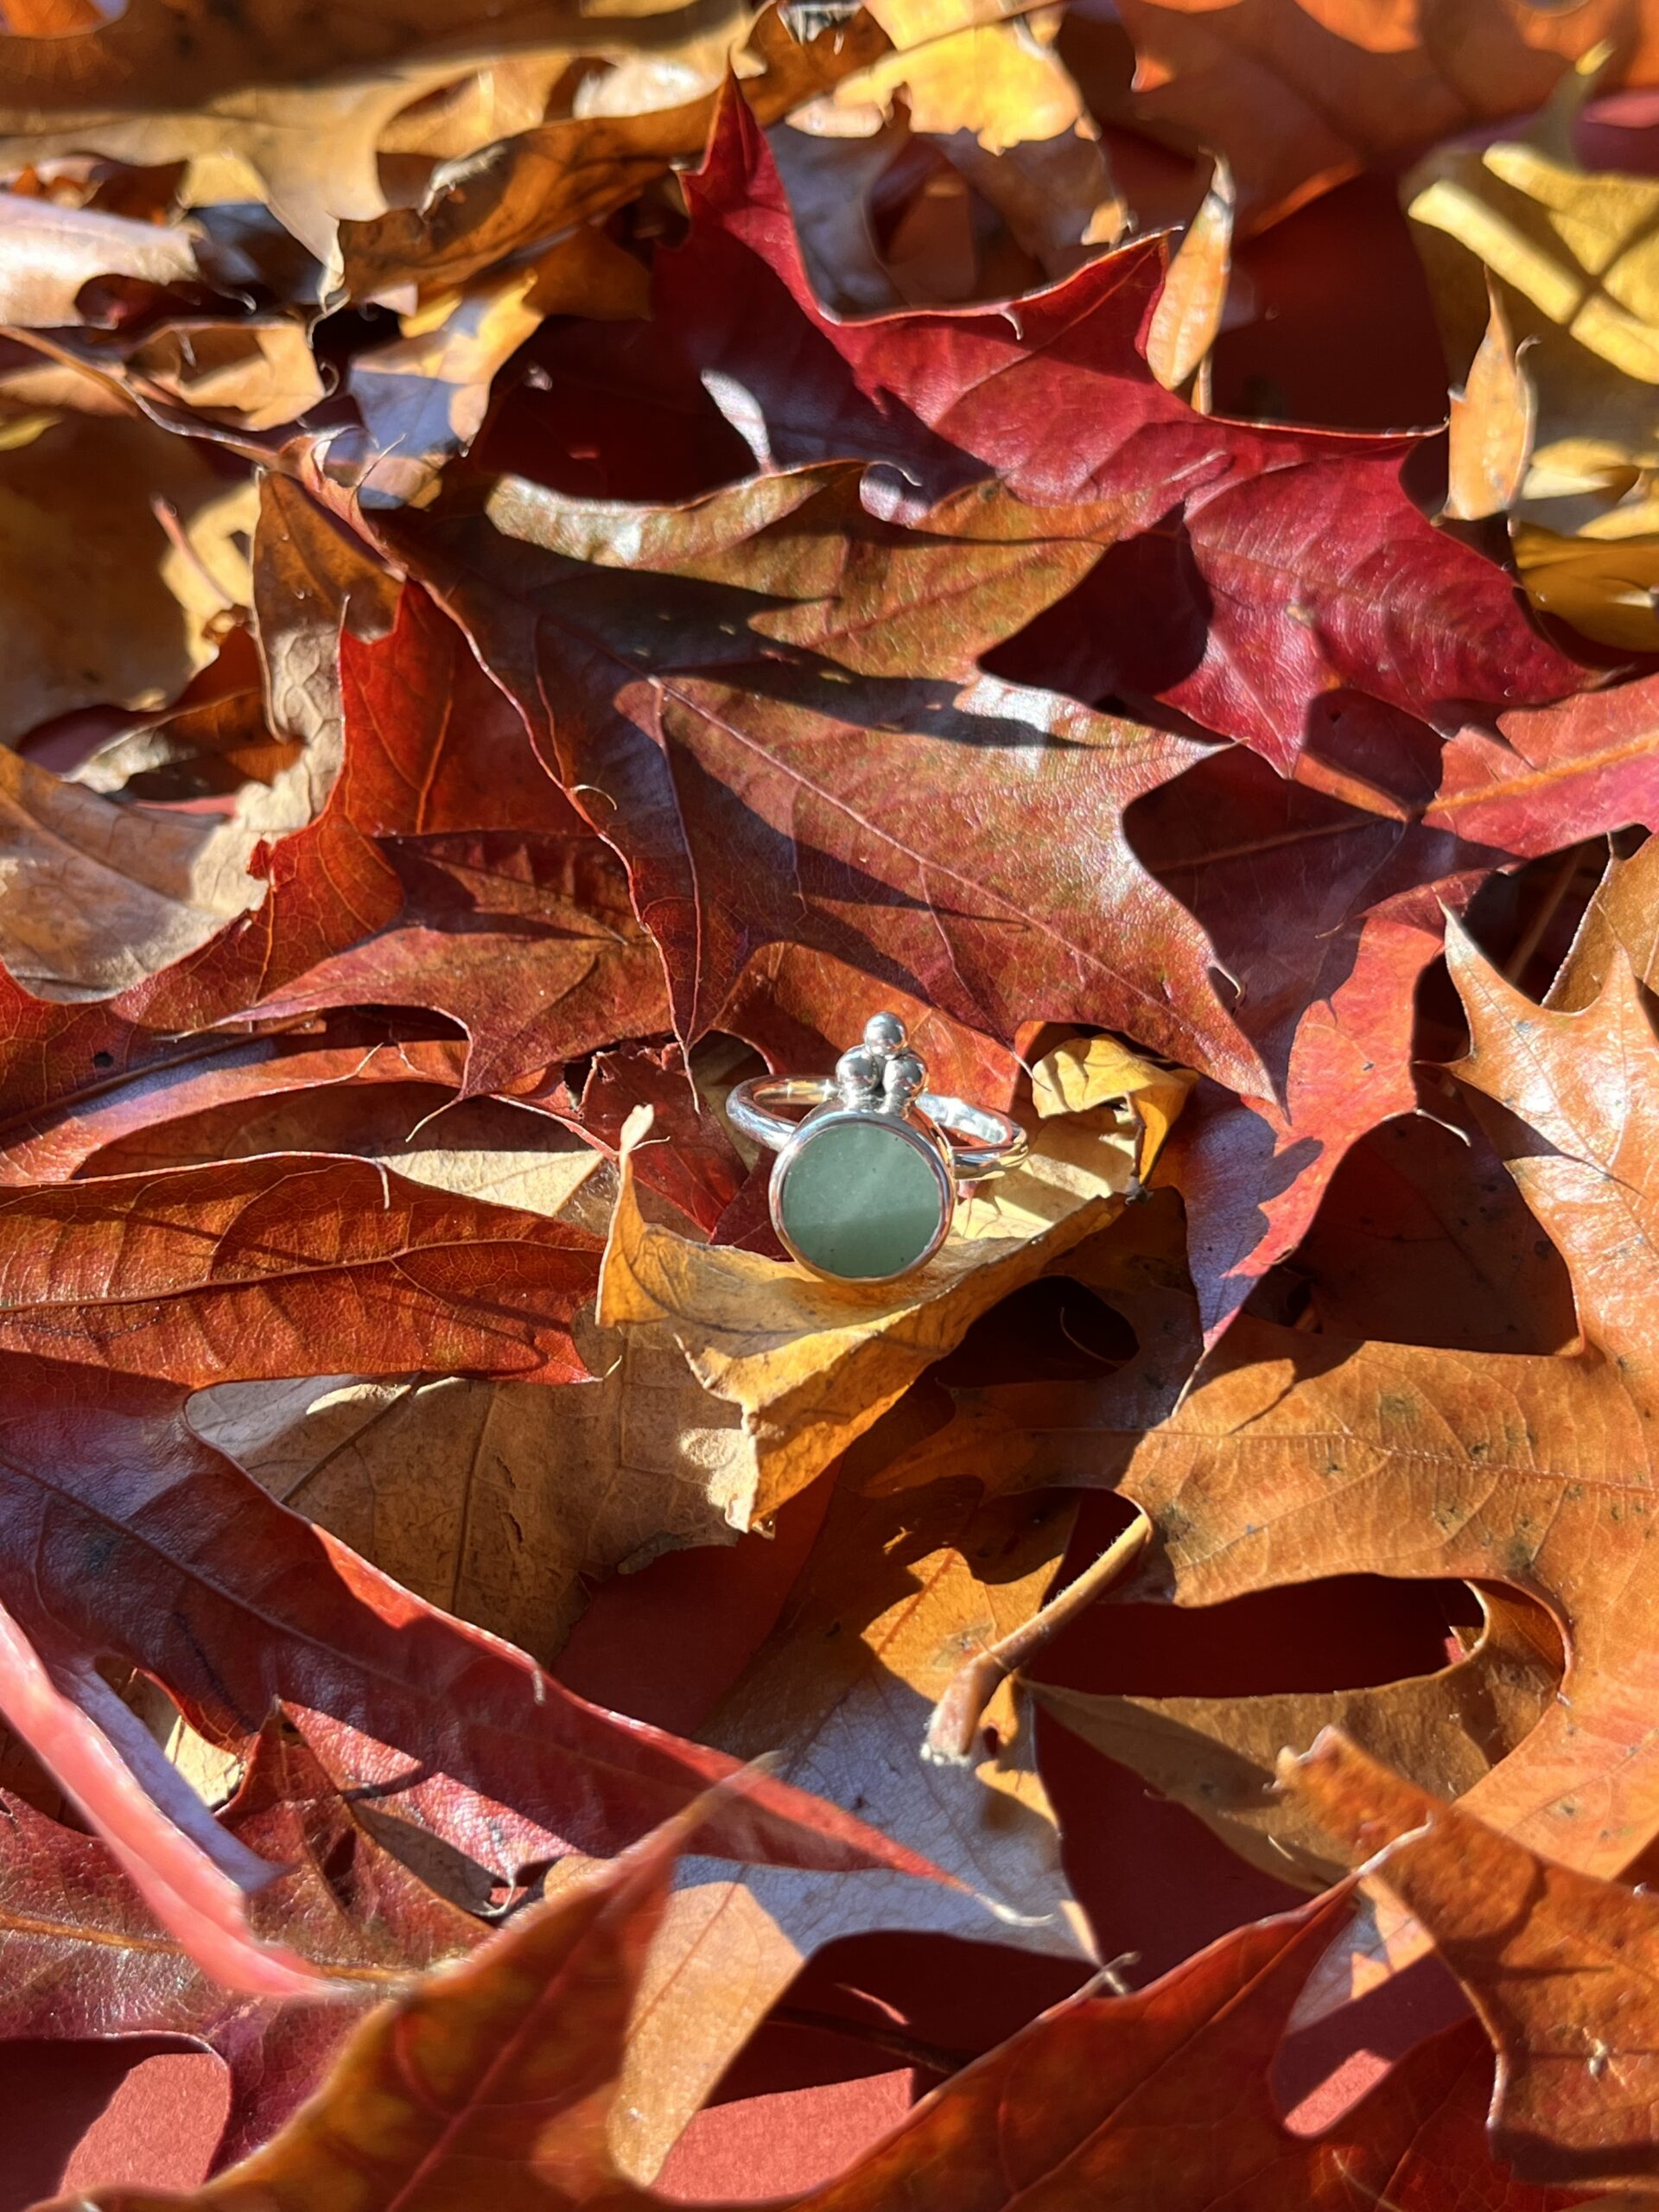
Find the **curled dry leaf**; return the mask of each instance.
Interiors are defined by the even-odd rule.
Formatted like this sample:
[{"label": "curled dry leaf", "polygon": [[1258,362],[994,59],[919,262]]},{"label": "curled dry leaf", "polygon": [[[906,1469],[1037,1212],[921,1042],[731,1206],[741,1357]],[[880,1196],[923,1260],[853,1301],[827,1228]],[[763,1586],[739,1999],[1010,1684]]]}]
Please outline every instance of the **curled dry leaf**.
[{"label": "curled dry leaf", "polygon": [[1448,454],[1448,488],[1445,512],[1456,519],[1475,519],[1510,512],[1522,496],[1535,439],[1537,400],[1530,373],[1523,364],[1529,343],[1516,346],[1499,296],[1491,290],[1487,327],[1467,371],[1463,388],[1451,396]]},{"label": "curled dry leaf", "polygon": [[728,1248],[698,1246],[642,1216],[634,1189],[632,1160],[650,1138],[643,1117],[624,1147],[623,1176],[601,1272],[600,1320],[676,1345],[704,1392],[741,1414],[741,1456],[721,1503],[736,1527],[763,1522],[875,1421],[931,1363],[957,1344],[976,1318],[1120,1211],[1135,1175],[1135,1138],[1105,1110],[1047,1122],[1023,1167],[976,1186],[959,1202],[950,1239],[918,1278],[850,1299],[844,1287],[820,1282],[798,1264]]},{"label": "curled dry leaf", "polygon": [[648,285],[639,263],[586,225],[531,257],[474,280],[455,294],[404,321],[403,336],[391,344],[366,350],[353,364],[347,385],[364,423],[361,451],[348,433],[329,438],[327,465],[332,482],[353,482],[356,497],[370,509],[429,497],[446,463],[467,450],[484,421],[496,374],[550,314],[574,314],[605,319],[643,314]]},{"label": "curled dry leaf", "polygon": [[1175,251],[1147,331],[1146,349],[1148,366],[1164,388],[1177,392],[1199,375],[1222,326],[1230,270],[1235,188],[1224,160],[1218,158],[1206,194]]},{"label": "curled dry leaf", "polygon": [[[5,1367],[10,1421],[0,1595],[16,1630],[4,1677],[7,1704],[47,1767],[62,1777],[130,1867],[142,1857],[152,1904],[177,1899],[168,1925],[212,1970],[223,1972],[227,1938],[249,1951],[229,1908],[270,1877],[265,1864],[219,1830],[92,1662],[112,1659],[162,1683],[200,1733],[223,1747],[245,1745],[278,1704],[296,1719],[337,1786],[366,1789],[378,1806],[514,1885],[524,1866],[576,1848],[610,1851],[731,1770],[731,1761],[570,1696],[512,1647],[435,1611],[273,1500],[184,1426],[175,1386],[10,1355]],[[875,1866],[925,1878],[927,1862],[787,1785],[763,1780],[702,1831],[706,1849],[828,1867]],[[331,1340],[359,1370],[373,1365],[376,1336],[354,1334],[346,1314]]]},{"label": "curled dry leaf", "polygon": [[[1518,506],[1512,533],[1516,566],[1532,601],[1601,644],[1645,653],[1659,645],[1649,588],[1659,575],[1659,519],[1645,489],[1646,474],[1659,460],[1652,424],[1651,390],[1659,371],[1659,256],[1652,238],[1659,193],[1650,178],[1580,168],[1571,150],[1573,124],[1606,65],[1608,48],[1594,49],[1567,79],[1527,137],[1474,149],[1442,148],[1414,170],[1407,188],[1454,376],[1471,362],[1465,408],[1453,415],[1453,470],[1460,459],[1458,432],[1477,397],[1484,420],[1486,492],[1468,486],[1452,512],[1491,512]],[[1476,351],[1481,286],[1491,289],[1492,324]],[[1510,334],[1527,358],[1523,375],[1503,360]]]}]

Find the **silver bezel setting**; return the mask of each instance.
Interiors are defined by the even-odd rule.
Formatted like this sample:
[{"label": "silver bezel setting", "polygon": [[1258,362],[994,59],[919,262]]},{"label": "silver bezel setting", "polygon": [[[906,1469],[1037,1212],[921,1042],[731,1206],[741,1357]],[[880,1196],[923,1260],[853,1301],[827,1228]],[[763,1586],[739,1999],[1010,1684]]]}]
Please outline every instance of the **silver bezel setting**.
[{"label": "silver bezel setting", "polygon": [[[866,1110],[830,1104],[817,1109],[803,1120],[777,1155],[769,1184],[769,1207],[774,1230],[793,1259],[817,1278],[838,1284],[876,1287],[909,1278],[929,1263],[948,1237],[955,1209],[956,1189],[944,1140],[920,1118],[874,1116]],[[800,1249],[788,1233],[783,1217],[783,1196],[791,1167],[817,1137],[836,1125],[851,1124],[868,1129],[874,1120],[925,1158],[933,1173],[940,1195],[940,1220],[925,1251],[899,1268],[880,1275],[848,1275],[821,1267]]]}]

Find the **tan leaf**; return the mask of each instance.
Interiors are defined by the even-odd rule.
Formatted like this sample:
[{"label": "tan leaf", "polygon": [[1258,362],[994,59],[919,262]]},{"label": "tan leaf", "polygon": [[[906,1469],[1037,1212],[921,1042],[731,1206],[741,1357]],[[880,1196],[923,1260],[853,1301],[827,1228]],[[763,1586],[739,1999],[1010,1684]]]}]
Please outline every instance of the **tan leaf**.
[{"label": "tan leaf", "polygon": [[1046,1120],[1060,1115],[1081,1115],[1122,1100],[1141,1126],[1135,1171],[1143,1182],[1198,1080],[1190,1070],[1167,1067],[1136,1053],[1109,1035],[1071,1040],[1046,1055],[1032,1070],[1033,1100],[1039,1116]]},{"label": "tan leaf", "polygon": [[[78,416],[44,428],[29,442],[0,449],[0,740],[9,743],[50,717],[99,702],[150,709],[168,703],[217,651],[205,629],[211,619],[251,595],[245,533],[252,521],[251,488],[212,469],[190,445],[144,422]],[[189,551],[175,546],[156,516],[156,500],[171,508]]]},{"label": "tan leaf", "polygon": [[951,1237],[921,1275],[890,1287],[861,1291],[816,1280],[802,1268],[738,1249],[699,1247],[642,1217],[629,1160],[646,1127],[634,1120],[625,1140],[623,1177],[602,1271],[599,1315],[606,1326],[652,1329],[678,1344],[690,1371],[714,1399],[741,1409],[747,1471],[726,1510],[739,1528],[764,1521],[876,1421],[929,1364],[958,1344],[974,1319],[1116,1215],[1135,1177],[1135,1139],[1106,1109],[1047,1122],[1020,1170],[976,1185],[959,1204]]},{"label": "tan leaf", "polygon": [[1495,289],[1491,291],[1488,324],[1461,390],[1451,395],[1446,515],[1468,520],[1510,512],[1520,495],[1531,455],[1535,429],[1536,400],[1521,355],[1534,341],[1516,349],[1502,301]]},{"label": "tan leaf", "polygon": [[1659,978],[1659,840],[1650,838],[1629,859],[1612,858],[1583,918],[1568,956],[1545,1001],[1554,1009],[1577,1012],[1595,1001],[1623,953],[1637,980],[1652,990]]},{"label": "tan leaf", "polygon": [[1240,1855],[1279,1879],[1318,1891],[1342,1878],[1348,1862],[1330,1853],[1325,1832],[1303,1802],[1274,1790],[1275,1760],[1281,1749],[1305,1750],[1325,1726],[1337,1726],[1384,1762],[1443,1796],[1459,1796],[1519,1744],[1557,1694],[1560,1662],[1538,1642],[1539,1612],[1496,1593],[1482,1594],[1484,1624],[1468,1655],[1433,1675],[1349,1691],[1213,1698],[1093,1695],[1043,1683],[1032,1686],[1038,1704],[1087,1742],[1192,1811]]},{"label": "tan leaf", "polygon": [[[986,1754],[974,1768],[926,1766],[918,1756],[929,1712],[963,1658],[1023,1623],[1040,1603],[1072,1521],[1071,1506],[1029,1497],[982,1504],[973,1482],[940,1483],[898,1500],[864,1500],[843,1484],[780,1624],[702,1732],[707,1740],[747,1758],[771,1754],[785,1777],[850,1806],[888,1835],[912,1844],[963,1885],[959,1890],[878,1875],[828,1881],[777,1869],[734,1869],[702,1859],[684,1865],[646,1979],[611,2128],[611,2150],[626,2172],[648,2180],[690,2117],[811,1951],[841,1936],[877,1929],[924,1929],[1086,1958],[1089,1945],[1060,1868],[1054,1817],[1035,1766],[1029,1708],[1016,1685],[1006,1682],[987,1713]],[[579,1878],[579,1861],[556,1869],[554,1885]]]},{"label": "tan leaf", "polygon": [[1236,197],[1232,179],[1224,160],[1218,157],[1205,198],[1173,255],[1147,335],[1147,360],[1160,385],[1178,391],[1198,373],[1220,332],[1230,274],[1232,231]]}]

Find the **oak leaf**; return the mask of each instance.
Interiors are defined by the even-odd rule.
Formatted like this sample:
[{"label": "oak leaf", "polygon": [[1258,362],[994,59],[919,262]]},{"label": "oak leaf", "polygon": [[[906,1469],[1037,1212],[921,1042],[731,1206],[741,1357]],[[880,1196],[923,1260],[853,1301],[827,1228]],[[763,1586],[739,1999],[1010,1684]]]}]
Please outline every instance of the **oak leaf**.
[{"label": "oak leaf", "polygon": [[[841,2177],[789,2202],[790,2212],[894,2212],[919,2196],[968,2212],[1001,2212],[1020,2202],[1129,2209],[1154,2199],[1166,2212],[1207,2212],[1228,2201],[1293,2203],[1322,2212],[1381,2200],[1408,2212],[1430,2212],[1450,2168],[1469,2212],[1543,2212],[1556,2199],[1516,2183],[1485,2149],[1481,2123],[1491,2070],[1479,2029],[1465,2023],[1424,2044],[1322,2136],[1291,2134],[1274,2107],[1269,2071],[1304,1974],[1346,1907],[1344,1892],[1233,1933],[1145,1990],[1125,1997],[1081,1996],[1059,2005],[938,2089]],[[117,2184],[79,2199],[101,2212],[233,2212],[323,2198],[346,2184],[368,2212],[395,2203],[431,2212],[487,2175],[490,2190],[512,2212],[549,2212],[576,2202],[614,2212],[652,2212],[667,2201],[612,2178],[599,2137],[628,2037],[630,2008],[665,1903],[679,1834],[671,1827],[362,2025],[320,2099],[252,2160],[195,2190],[161,2193]]]},{"label": "oak leaf", "polygon": [[[1582,688],[1587,674],[1535,631],[1505,572],[1427,522],[1400,481],[1419,439],[1290,429],[1204,416],[1156,381],[1140,347],[1163,276],[1160,247],[1139,242],[1103,257],[1061,283],[1008,306],[840,322],[814,300],[766,139],[739,100],[727,101],[702,170],[684,181],[693,224],[685,246],[659,258],[648,332],[581,331],[570,340],[572,362],[671,410],[682,442],[696,401],[715,431],[735,429],[763,465],[784,468],[857,454],[904,479],[894,498],[937,497],[990,470],[1018,498],[1051,510],[1053,532],[1095,543],[1105,554],[1052,614],[1034,623],[1001,662],[1087,699],[1164,700],[1211,730],[1254,746],[1287,774],[1327,694],[1344,686],[1444,728],[1462,717],[1559,697]],[[734,473],[707,431],[711,477]]]},{"label": "oak leaf", "polygon": [[1421,1922],[1475,2005],[1499,2054],[1491,2133],[1496,2152],[1528,2180],[1560,2185],[1650,2186],[1659,2167],[1654,2115],[1653,1962],[1659,1951],[1659,1908],[1648,1894],[1555,1864],[1411,1783],[1335,1732],[1322,1738],[1304,1758],[1281,1761],[1281,1783],[1351,1853],[1366,1859],[1366,1878],[1384,1887]]},{"label": "oak leaf", "polygon": [[[917,1757],[929,1713],[963,1657],[1022,1626],[1042,1601],[1075,1516],[1064,1498],[1038,1497],[986,1503],[971,1482],[944,1482],[894,1501],[861,1497],[847,1468],[820,1534],[772,1634],[698,1731],[702,1738],[740,1758],[767,1757],[772,1770],[829,1796],[956,1878],[962,1888],[866,1876],[856,1881],[697,1862],[683,1866],[650,1957],[608,2128],[611,2152],[626,2173],[645,2181],[810,1954],[841,1936],[905,1929],[1019,1947],[1084,1962],[1092,1948],[1060,1864],[1057,1819],[1037,1768],[1032,1712],[1023,1692],[1007,1681],[983,1713],[982,1754],[961,1770],[926,1765]],[[581,1878],[575,1860],[556,1869],[550,1884]]]},{"label": "oak leaf", "polygon": [[215,2158],[227,2164],[255,2149],[313,2088],[334,2051],[361,2014],[422,1969],[474,1948],[485,1936],[480,1923],[428,1887],[397,1860],[329,1782],[295,1731],[270,1723],[259,1734],[238,1790],[219,1815],[226,1830],[280,1872],[255,1909],[266,1925],[279,1918],[286,1939],[321,1972],[314,1995],[295,2000],[250,1998],[215,1982],[149,1915],[100,1841],[49,1820],[18,1799],[6,1798],[0,1859],[0,1962],[4,1967],[0,2037],[79,2037],[159,2033],[191,2036],[218,2053],[231,2073],[231,2107]]},{"label": "oak leaf", "polygon": [[[917,531],[880,520],[860,505],[856,469],[829,467],[754,480],[685,509],[645,509],[571,500],[511,478],[382,523],[385,540],[467,629],[490,670],[518,702],[557,779],[627,862],[635,908],[664,950],[677,1030],[687,1041],[716,1026],[749,961],[782,938],[897,982],[970,1027],[1010,1042],[1021,1024],[1048,1018],[1112,1022],[1174,1057],[1243,1078],[1252,1064],[1213,995],[1201,933],[1147,881],[1122,837],[1122,808],[1193,758],[1188,744],[978,673],[975,654],[1093,563],[1094,548],[1054,538],[1041,516],[984,485],[949,503]],[[786,879],[798,894],[780,908],[771,887]]]}]

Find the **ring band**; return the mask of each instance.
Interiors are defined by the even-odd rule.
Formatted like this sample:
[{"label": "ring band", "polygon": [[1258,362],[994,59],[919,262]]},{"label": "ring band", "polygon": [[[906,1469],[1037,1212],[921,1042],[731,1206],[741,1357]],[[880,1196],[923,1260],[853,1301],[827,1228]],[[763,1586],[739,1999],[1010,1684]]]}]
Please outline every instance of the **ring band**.
[{"label": "ring band", "polygon": [[925,1090],[926,1070],[897,1016],[883,1012],[867,1022],[861,1044],[841,1056],[833,1077],[762,1077],[736,1085],[725,1103],[733,1129],[777,1154],[768,1190],[772,1222],[786,1250],[811,1272],[834,1282],[886,1285],[916,1273],[931,1259],[949,1233],[959,1186],[1020,1165],[1029,1151],[1026,1134],[1008,1115]]},{"label": "ring band", "polygon": [[[913,1109],[938,1126],[945,1136],[953,1173],[958,1181],[974,1180],[1016,1166],[1028,1155],[1029,1141],[1025,1132],[1012,1117],[993,1109],[975,1107],[954,1096],[922,1091],[911,1101]],[[727,1116],[734,1129],[770,1150],[780,1153],[796,1135],[801,1122],[776,1109],[785,1108],[814,1109],[840,1097],[834,1077],[757,1077],[735,1086],[727,1100]],[[960,1131],[976,1141],[957,1144],[950,1133]]]}]

